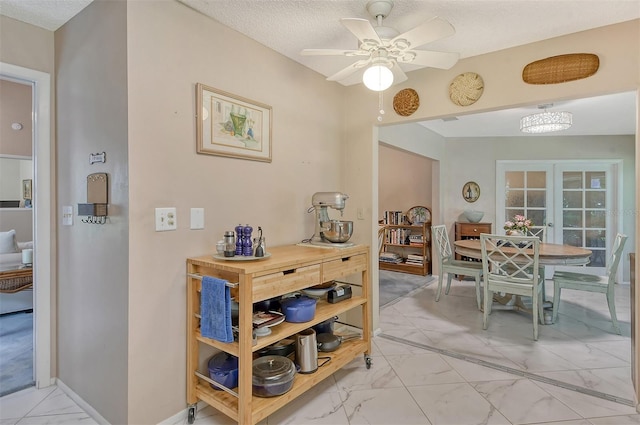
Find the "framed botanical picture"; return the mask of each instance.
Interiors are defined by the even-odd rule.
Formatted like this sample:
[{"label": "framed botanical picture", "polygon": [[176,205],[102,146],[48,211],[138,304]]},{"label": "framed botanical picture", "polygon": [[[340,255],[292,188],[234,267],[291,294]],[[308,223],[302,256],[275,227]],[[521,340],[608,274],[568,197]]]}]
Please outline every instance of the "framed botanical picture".
[{"label": "framed botanical picture", "polygon": [[198,83],[196,87],[196,125],[197,153],[267,162],[272,162],[272,107]]},{"label": "framed botanical picture", "polygon": [[23,199],[26,200],[31,200],[32,198],[32,179],[24,179],[26,180],[22,180],[23,192]]}]

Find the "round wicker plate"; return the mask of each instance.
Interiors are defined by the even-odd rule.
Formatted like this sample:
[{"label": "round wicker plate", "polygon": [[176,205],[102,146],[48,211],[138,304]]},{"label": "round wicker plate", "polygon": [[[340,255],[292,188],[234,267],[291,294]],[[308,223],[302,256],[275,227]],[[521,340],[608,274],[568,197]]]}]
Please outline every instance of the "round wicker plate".
[{"label": "round wicker plate", "polygon": [[418,108],[420,103],[418,94],[414,89],[408,88],[400,91],[394,96],[393,105],[394,109],[396,113],[402,116],[409,116],[415,112]]},{"label": "round wicker plate", "polygon": [[461,74],[454,78],[449,87],[449,95],[452,102],[457,105],[462,106],[468,106],[474,103],[482,96],[484,88],[484,83],[481,76],[473,72],[467,72],[462,74]]}]

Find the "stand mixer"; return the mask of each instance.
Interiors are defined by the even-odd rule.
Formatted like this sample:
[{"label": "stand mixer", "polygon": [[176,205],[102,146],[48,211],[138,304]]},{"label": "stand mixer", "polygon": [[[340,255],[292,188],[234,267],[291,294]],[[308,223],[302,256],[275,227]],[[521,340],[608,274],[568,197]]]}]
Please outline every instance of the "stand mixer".
[{"label": "stand mixer", "polygon": [[339,210],[342,216],[346,200],[349,196],[340,192],[316,192],[312,198],[312,207],[309,211],[315,210],[316,215],[315,226],[315,231],[310,244],[337,247],[342,247],[353,246],[353,243],[347,242],[351,236],[353,229],[353,224],[351,221],[331,220],[328,213],[327,207]]}]

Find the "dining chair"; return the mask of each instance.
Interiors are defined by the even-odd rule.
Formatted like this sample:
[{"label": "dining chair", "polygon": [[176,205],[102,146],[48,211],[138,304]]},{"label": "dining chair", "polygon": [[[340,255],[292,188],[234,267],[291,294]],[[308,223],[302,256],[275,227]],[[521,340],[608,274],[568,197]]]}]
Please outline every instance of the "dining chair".
[{"label": "dining chair", "polygon": [[527,233],[527,236],[535,236],[539,238],[541,243],[546,243],[546,226],[532,226]]},{"label": "dining chair", "polygon": [[[535,236],[539,238],[541,243],[546,243],[546,232],[547,226],[533,226],[528,229],[526,236]],[[541,277],[542,291],[542,296],[543,302],[546,302],[546,296],[544,283],[546,279],[545,274],[545,266],[541,264],[539,272]],[[550,304],[547,305],[550,306]]]},{"label": "dining chair", "polygon": [[488,317],[491,313],[494,293],[503,293],[515,296],[527,296],[532,298],[533,333],[534,340],[538,340],[538,321],[543,319],[543,309],[541,285],[539,273],[539,259],[540,239],[535,236],[509,236],[490,234],[480,234],[484,280],[484,297],[483,330],[488,328]]},{"label": "dining chair", "polygon": [[617,233],[606,270],[606,275],[602,276],[575,272],[558,271],[553,274],[554,292],[552,318],[555,323],[559,310],[561,289],[571,289],[592,292],[605,293],[613,325],[616,332],[621,335],[621,331],[617,319],[615,307],[614,287],[616,280],[617,270],[622,256],[622,252],[628,236],[623,234]]},{"label": "dining chair", "polygon": [[437,225],[432,227],[433,242],[437,250],[439,265],[439,270],[438,285],[435,302],[438,302],[442,291],[443,277],[444,273],[448,273],[445,294],[449,294],[452,278],[454,274],[465,276],[471,276],[475,279],[476,298],[478,309],[481,309],[481,302],[480,287],[483,270],[480,262],[457,260],[452,251],[446,227],[445,225]]}]

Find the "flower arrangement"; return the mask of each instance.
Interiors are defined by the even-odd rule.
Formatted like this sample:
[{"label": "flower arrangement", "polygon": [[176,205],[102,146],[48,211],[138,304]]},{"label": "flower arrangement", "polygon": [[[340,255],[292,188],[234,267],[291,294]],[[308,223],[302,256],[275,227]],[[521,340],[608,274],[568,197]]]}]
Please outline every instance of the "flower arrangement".
[{"label": "flower arrangement", "polygon": [[526,236],[530,228],[534,225],[533,222],[522,215],[515,215],[512,220],[506,221],[504,225],[507,235],[520,233]]}]

